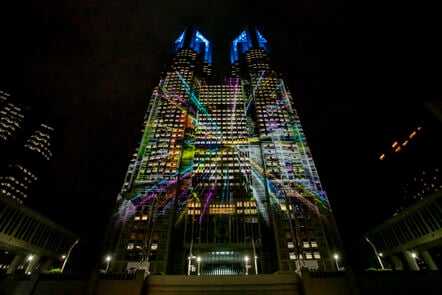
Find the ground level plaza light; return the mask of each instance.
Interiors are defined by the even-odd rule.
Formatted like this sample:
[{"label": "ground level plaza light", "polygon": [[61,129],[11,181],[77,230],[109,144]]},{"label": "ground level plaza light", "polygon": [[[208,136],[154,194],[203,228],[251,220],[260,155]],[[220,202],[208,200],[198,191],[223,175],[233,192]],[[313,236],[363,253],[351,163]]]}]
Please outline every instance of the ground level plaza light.
[{"label": "ground level plaza light", "polygon": [[[256,252],[255,245],[253,237],[249,236],[247,236],[246,239],[250,239],[252,244],[254,258],[255,274],[258,274],[258,267],[257,263],[258,255],[257,257]],[[258,239],[257,241],[259,241]]]},{"label": "ground level plaza light", "polygon": [[365,237],[366,241],[370,244],[373,249],[376,256],[381,267],[381,269],[384,269],[384,266],[381,259],[382,254],[379,254],[376,248],[372,242],[367,238],[369,237]]},{"label": "ground level plaza light", "polygon": [[245,261],[245,275],[248,275],[248,270],[250,267],[249,263],[248,265],[249,257],[247,256],[246,255],[244,259]]},{"label": "ground level plaza light", "polygon": [[25,272],[28,274],[30,274],[31,273],[32,261],[34,259],[34,255],[32,254],[27,257],[28,264]]},{"label": "ground level plaza light", "polygon": [[67,255],[64,257],[64,261],[62,266],[61,271],[63,273],[65,267],[68,260],[70,256],[71,252],[75,245],[77,245],[79,241],[79,239],[77,239],[71,246],[68,251]]},{"label": "ground level plaza light", "polygon": [[200,275],[200,271],[201,257],[198,256],[197,259],[197,265],[198,269],[197,270],[197,274]]},{"label": "ground level plaza light", "polygon": [[341,270],[340,269],[338,262],[339,258],[339,255],[337,254],[335,254],[334,257],[336,265],[337,271]]},{"label": "ground level plaza light", "polygon": [[254,258],[255,270],[255,274],[258,274],[258,270],[257,261],[258,258],[255,254]]},{"label": "ground level plaza light", "polygon": [[192,271],[193,272],[195,271],[195,267],[192,263],[192,261],[196,259],[197,257],[192,255],[191,253],[188,257],[188,275],[190,275]]},{"label": "ground level plaza light", "polygon": [[106,255],[106,259],[105,259],[107,263],[105,272],[107,273],[110,265],[111,257],[109,254],[107,257]]}]

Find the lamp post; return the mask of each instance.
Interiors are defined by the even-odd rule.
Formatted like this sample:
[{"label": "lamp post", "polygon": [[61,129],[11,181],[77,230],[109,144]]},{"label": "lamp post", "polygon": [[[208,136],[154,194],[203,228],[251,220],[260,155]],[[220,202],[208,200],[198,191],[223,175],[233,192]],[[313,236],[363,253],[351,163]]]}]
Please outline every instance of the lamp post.
[{"label": "lamp post", "polygon": [[192,255],[191,253],[188,257],[188,275],[192,274],[190,273],[195,271],[195,267],[196,266],[192,265],[192,260],[196,259],[197,257]]},{"label": "lamp post", "polygon": [[258,274],[258,267],[257,263],[258,255],[257,257],[256,252],[254,240],[252,237],[248,236],[249,237],[245,237],[251,239],[253,251],[254,259],[255,274]]},{"label": "lamp post", "polygon": [[107,273],[109,269],[111,258],[111,256],[109,255],[105,257],[107,258],[105,259],[107,263],[105,272]]},{"label": "lamp post", "polygon": [[255,247],[254,241],[252,238],[252,245],[253,249],[254,261],[255,270],[255,274],[258,274],[258,267],[257,262],[258,256],[257,258]]},{"label": "lamp post", "polygon": [[420,268],[418,262],[419,257],[418,256],[415,252],[411,252],[411,255],[413,259],[413,262],[416,268],[416,270],[419,270]]},{"label": "lamp post", "polygon": [[28,265],[25,272],[28,274],[30,274],[31,273],[32,261],[34,259],[34,255],[30,254],[32,255],[30,255],[27,257]]},{"label": "lamp post", "polygon": [[248,270],[250,267],[248,263],[249,259],[248,255],[247,257],[246,255],[244,259],[245,261],[245,275],[248,275]]},{"label": "lamp post", "polygon": [[69,258],[71,252],[75,245],[77,245],[79,241],[79,239],[77,239],[71,246],[68,251],[67,256],[66,254],[61,270],[62,274],[64,270],[64,269]]},{"label": "lamp post", "polygon": [[382,254],[379,254],[376,248],[372,242],[367,238],[369,237],[365,237],[366,241],[370,244],[373,249],[376,256],[381,267],[381,269],[384,269],[384,266],[381,259]]},{"label": "lamp post", "polygon": [[337,270],[338,272],[340,270],[339,263],[338,265],[339,255],[337,254],[335,254],[334,257]]}]

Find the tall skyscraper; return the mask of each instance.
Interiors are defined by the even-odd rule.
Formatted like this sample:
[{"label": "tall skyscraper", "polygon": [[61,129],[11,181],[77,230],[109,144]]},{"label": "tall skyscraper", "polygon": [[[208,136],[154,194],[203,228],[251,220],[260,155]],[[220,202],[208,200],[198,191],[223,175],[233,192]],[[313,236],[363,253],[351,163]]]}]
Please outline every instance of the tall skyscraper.
[{"label": "tall skyscraper", "polygon": [[212,82],[212,43],[196,29],[189,27],[174,42],[171,58],[153,92],[147,109],[140,143],[130,162],[121,192],[118,196],[105,244],[105,255],[110,255],[110,270],[117,271],[145,268],[151,273],[202,275],[248,274],[270,274],[279,271],[295,271],[303,267],[325,270],[336,270],[338,256],[343,254],[340,240],[329,201],[323,189],[291,94],[280,75],[273,70],[270,62],[268,42],[256,28],[248,27],[231,42],[231,75],[222,82]]},{"label": "tall skyscraper", "polygon": [[15,199],[18,203],[22,203],[28,196],[28,194],[37,180],[42,168],[46,167],[48,161],[52,156],[52,143],[54,136],[54,129],[48,118],[40,117],[38,112],[26,105],[11,99],[9,94],[0,90],[0,151],[2,155],[0,159],[0,196]]},{"label": "tall skyscraper", "polygon": [[0,150],[2,154],[0,161],[0,195],[14,199],[19,203],[23,203],[37,180],[42,168],[46,167],[48,161],[52,158],[54,133],[54,128],[47,117],[39,117],[39,112],[31,109],[31,107],[11,99],[8,93],[0,90]]},{"label": "tall skyscraper", "polygon": [[31,203],[38,204],[38,196],[33,195],[33,187],[37,184],[38,178],[42,176],[54,151],[55,130],[48,114],[40,109],[33,108],[26,104],[11,97],[9,93],[0,90],[0,246],[0,273],[9,273],[22,272],[31,273],[38,268],[41,272],[64,266],[61,256],[69,253],[71,248],[78,242],[76,235],[48,218],[28,207]]},{"label": "tall skyscraper", "polygon": [[[435,270],[442,267],[442,237],[437,233],[442,231],[442,209],[441,205],[442,176],[441,169],[442,159],[441,155],[442,145],[439,140],[442,130],[439,102],[426,100],[412,105],[409,112],[405,112],[402,116],[405,120],[400,117],[396,120],[399,127],[387,143],[378,161],[373,163],[377,174],[377,186],[385,189],[389,198],[381,205],[390,209],[377,225],[370,228],[364,233],[365,239],[361,239],[361,246],[356,255],[366,258],[357,262],[365,262],[365,266],[392,268],[396,270],[409,269],[413,270],[426,269]],[[375,255],[377,251],[382,257]],[[364,256],[364,251],[369,254]],[[383,215],[378,214],[378,218]]]}]

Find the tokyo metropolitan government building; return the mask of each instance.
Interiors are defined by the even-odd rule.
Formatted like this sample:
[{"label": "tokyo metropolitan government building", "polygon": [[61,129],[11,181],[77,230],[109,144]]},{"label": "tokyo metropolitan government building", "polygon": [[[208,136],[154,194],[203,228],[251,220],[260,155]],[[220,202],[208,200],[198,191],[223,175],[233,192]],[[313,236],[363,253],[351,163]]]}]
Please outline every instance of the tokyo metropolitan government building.
[{"label": "tokyo metropolitan government building", "polygon": [[244,274],[271,274],[277,272],[299,271],[302,267],[320,270],[336,270],[334,256],[343,250],[329,201],[323,189],[291,95],[280,75],[273,70],[270,63],[268,42],[256,28],[248,27],[230,43],[231,73],[222,83],[212,80],[212,43],[196,29],[189,26],[175,41],[170,59],[153,91],[146,111],[140,143],[130,162],[121,191],[118,195],[106,237],[104,254],[108,256],[108,270],[117,272],[144,269],[151,274],[217,275]]}]

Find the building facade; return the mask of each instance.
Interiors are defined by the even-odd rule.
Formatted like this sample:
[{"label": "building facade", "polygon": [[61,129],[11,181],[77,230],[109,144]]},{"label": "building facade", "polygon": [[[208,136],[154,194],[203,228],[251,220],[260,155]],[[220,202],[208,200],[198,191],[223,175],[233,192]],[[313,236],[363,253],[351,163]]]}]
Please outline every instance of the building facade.
[{"label": "building facade", "polygon": [[11,95],[6,92],[0,90],[0,149],[2,156],[0,159],[0,196],[13,199],[22,204],[26,199],[33,186],[38,179],[39,173],[47,166],[47,162],[52,158],[53,148],[54,128],[47,118],[39,117],[37,111],[32,110],[29,106],[15,101],[11,99]]},{"label": "building facade", "polygon": [[425,198],[408,207],[399,213],[374,228],[366,233],[366,239],[372,247],[374,256],[377,257],[380,268],[391,268],[397,270],[419,270],[423,269],[432,270],[439,270],[441,263],[440,252],[442,248],[442,191],[438,190]]},{"label": "building facade", "polygon": [[37,269],[41,271],[48,271],[52,268],[62,268],[70,248],[78,242],[75,234],[30,208],[30,196],[33,192],[34,187],[51,160],[54,150],[55,128],[47,114],[15,99],[7,92],[0,90],[0,229],[0,273],[32,273]]},{"label": "building facade", "polygon": [[379,175],[385,183],[393,189],[389,199],[397,200],[390,216],[366,232],[363,241],[371,259],[370,265],[379,268],[389,268],[397,270],[439,270],[442,266],[442,195],[441,154],[442,146],[439,139],[442,131],[440,111],[440,102],[432,101],[423,101],[423,105],[417,104],[410,116],[418,123],[401,136],[397,136],[392,140],[388,150],[381,154],[378,164]]},{"label": "building facade", "polygon": [[256,28],[248,27],[231,42],[231,75],[218,83],[212,76],[212,46],[209,40],[194,28],[187,28],[175,42],[170,60],[153,92],[147,109],[140,143],[130,162],[121,192],[118,196],[107,235],[104,255],[109,255],[109,269],[116,272],[143,268],[152,273],[200,275],[255,274],[298,271],[303,267],[322,270],[336,270],[337,254],[342,255],[342,247],[329,201],[323,189],[290,92],[280,75],[271,69],[268,42]]},{"label": "building facade", "polygon": [[32,273],[36,270],[43,272],[56,268],[64,269],[71,249],[77,244],[78,240],[75,234],[59,225],[46,217],[26,206],[8,198],[2,198],[0,201],[0,274],[5,273]]}]

